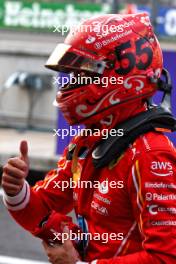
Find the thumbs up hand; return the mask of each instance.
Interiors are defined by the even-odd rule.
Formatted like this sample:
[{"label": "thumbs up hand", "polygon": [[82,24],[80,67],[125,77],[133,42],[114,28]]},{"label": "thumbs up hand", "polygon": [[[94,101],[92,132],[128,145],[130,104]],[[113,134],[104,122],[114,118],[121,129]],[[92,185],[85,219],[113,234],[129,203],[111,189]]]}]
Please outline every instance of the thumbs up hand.
[{"label": "thumbs up hand", "polygon": [[21,141],[20,146],[20,153],[19,157],[11,158],[8,160],[7,164],[3,167],[2,182],[2,186],[6,194],[10,196],[14,196],[18,194],[21,190],[23,186],[26,177],[27,177],[29,170],[28,148],[28,145],[26,141]]}]

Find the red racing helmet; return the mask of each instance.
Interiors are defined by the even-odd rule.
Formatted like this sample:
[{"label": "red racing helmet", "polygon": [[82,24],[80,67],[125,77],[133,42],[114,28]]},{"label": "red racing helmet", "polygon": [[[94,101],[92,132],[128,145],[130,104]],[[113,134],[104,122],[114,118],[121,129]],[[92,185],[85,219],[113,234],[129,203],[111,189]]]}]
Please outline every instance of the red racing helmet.
[{"label": "red racing helmet", "polygon": [[[69,124],[95,124],[107,116],[117,112],[123,113],[123,109],[127,109],[133,105],[139,104],[152,96],[158,88],[157,84],[162,72],[163,64],[162,52],[158,41],[153,31],[148,15],[145,13],[127,15],[115,14],[104,15],[92,18],[85,21],[75,29],[68,34],[64,43],[58,45],[49,58],[46,64],[47,67],[56,71],[70,74],[76,76],[78,81],[74,84],[69,81],[60,88],[56,97],[56,102]],[[79,82],[81,77],[89,78],[89,82]],[[107,84],[103,86],[105,79]]]}]

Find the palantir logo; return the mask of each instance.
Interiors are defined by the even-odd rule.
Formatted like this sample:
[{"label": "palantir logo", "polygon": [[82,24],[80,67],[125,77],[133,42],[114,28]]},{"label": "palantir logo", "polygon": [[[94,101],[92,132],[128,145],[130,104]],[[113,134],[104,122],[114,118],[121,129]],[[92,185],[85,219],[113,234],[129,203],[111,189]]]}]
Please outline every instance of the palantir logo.
[{"label": "palantir logo", "polygon": [[156,176],[165,177],[173,175],[173,167],[171,163],[172,162],[167,162],[153,161],[151,164],[151,173],[155,175]]}]

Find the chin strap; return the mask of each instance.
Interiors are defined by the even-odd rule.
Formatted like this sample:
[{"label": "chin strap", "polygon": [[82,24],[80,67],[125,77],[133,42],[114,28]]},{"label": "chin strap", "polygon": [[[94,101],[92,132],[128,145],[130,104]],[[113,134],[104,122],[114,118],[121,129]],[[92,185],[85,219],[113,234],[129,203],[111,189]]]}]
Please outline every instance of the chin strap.
[{"label": "chin strap", "polygon": [[[165,69],[163,69],[162,72],[162,77],[163,77],[156,81],[156,79],[151,78],[151,82],[157,82],[158,87],[158,91],[159,90],[163,92],[162,102],[161,100],[160,108],[161,107],[166,110],[166,111],[171,113],[172,112],[171,107],[171,101],[172,85],[171,78],[169,72]],[[154,106],[152,102],[152,99],[150,99],[149,102],[149,108]],[[163,79],[164,78],[164,81]]]},{"label": "chin strap", "polygon": [[161,104],[158,106],[151,104],[149,106],[149,111],[143,112],[136,116],[124,122],[116,127],[115,129],[123,129],[124,135],[122,136],[109,136],[106,140],[102,140],[92,153],[93,161],[95,168],[100,168],[105,166],[109,164],[114,158],[118,158],[128,147],[131,144],[141,135],[146,133],[150,131],[166,131],[171,132],[176,131],[176,120],[173,116],[171,112],[171,92],[172,88],[170,75],[164,68],[162,73],[165,78],[165,81],[160,78],[158,82],[159,90],[163,91],[164,93]]}]

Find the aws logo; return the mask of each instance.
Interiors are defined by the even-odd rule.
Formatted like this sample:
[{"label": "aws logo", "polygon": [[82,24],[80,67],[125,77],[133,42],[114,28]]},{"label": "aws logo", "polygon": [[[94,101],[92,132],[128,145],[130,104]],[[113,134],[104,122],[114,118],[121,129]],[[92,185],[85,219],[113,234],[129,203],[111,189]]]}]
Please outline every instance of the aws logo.
[{"label": "aws logo", "polygon": [[171,163],[169,162],[165,162],[153,161],[151,164],[151,173],[155,175],[156,176],[164,177],[171,176],[173,173],[173,167]]}]

